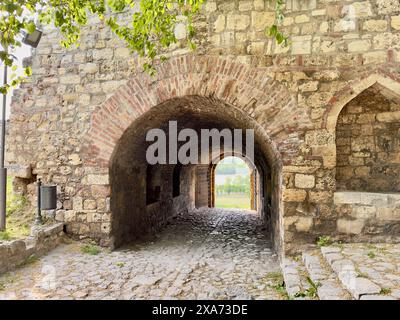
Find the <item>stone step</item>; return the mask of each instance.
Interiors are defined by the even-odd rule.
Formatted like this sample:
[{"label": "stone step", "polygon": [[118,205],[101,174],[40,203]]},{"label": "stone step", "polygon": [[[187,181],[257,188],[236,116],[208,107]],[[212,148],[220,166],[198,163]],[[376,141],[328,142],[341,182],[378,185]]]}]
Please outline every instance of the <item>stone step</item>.
[{"label": "stone step", "polygon": [[350,300],[351,298],[350,294],[343,288],[337,277],[335,273],[325,262],[319,250],[315,249],[311,249],[302,253],[302,259],[311,280],[317,286],[317,290],[318,296],[320,300]]},{"label": "stone step", "polygon": [[354,299],[361,300],[372,299],[381,293],[381,287],[367,278],[359,276],[356,267],[352,261],[344,257],[341,252],[341,248],[337,247],[329,246],[321,247],[321,251],[322,255],[327,263],[333,270],[336,274],[339,280],[345,289],[352,295]]},{"label": "stone step", "polygon": [[304,293],[309,288],[309,284],[307,280],[307,272],[305,267],[300,259],[296,259],[285,257],[282,262],[281,265],[286,290],[290,298],[297,300],[308,300],[312,297],[304,296],[300,293]]}]

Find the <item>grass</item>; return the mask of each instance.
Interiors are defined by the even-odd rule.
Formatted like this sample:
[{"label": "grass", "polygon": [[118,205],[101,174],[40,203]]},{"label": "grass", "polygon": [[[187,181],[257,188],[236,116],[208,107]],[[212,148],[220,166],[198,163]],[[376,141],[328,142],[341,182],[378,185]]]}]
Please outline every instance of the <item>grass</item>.
[{"label": "grass", "polygon": [[30,234],[30,226],[34,219],[34,214],[27,210],[28,201],[26,197],[18,195],[13,194],[12,187],[13,178],[8,176],[7,181],[7,202],[6,206],[7,216],[6,231],[0,232],[0,240],[9,240],[23,238]]},{"label": "grass", "polygon": [[6,290],[6,285],[14,282],[15,279],[14,276],[11,276],[10,273],[5,273],[7,274],[2,275],[0,279],[0,292]]},{"label": "grass", "polygon": [[316,299],[318,296],[318,288],[322,285],[318,282],[314,283],[309,276],[306,279],[310,286],[309,288],[303,291],[300,291],[295,294],[295,297],[308,297],[314,299]]},{"label": "grass", "polygon": [[320,247],[327,246],[331,244],[331,238],[328,236],[320,236],[319,238],[318,236],[317,242],[317,246]]},{"label": "grass", "polygon": [[355,269],[357,277],[366,278],[368,278],[368,275],[365,273],[361,272],[359,268],[357,267],[355,267]]},{"label": "grass", "polygon": [[31,255],[24,261],[17,266],[20,267],[21,267],[29,265],[34,263],[38,261],[40,259],[34,254]]},{"label": "grass", "polygon": [[391,293],[391,289],[389,288],[382,288],[380,292],[380,294],[385,295],[389,295]]},{"label": "grass", "polygon": [[81,252],[91,255],[96,255],[100,253],[101,251],[99,247],[95,245],[91,244],[85,244],[81,246]]},{"label": "grass", "polygon": [[12,237],[11,236],[9,232],[7,231],[1,231],[0,234],[0,240],[6,240],[4,241],[11,240]]},{"label": "grass", "polygon": [[291,298],[288,294],[286,290],[285,284],[283,279],[283,275],[279,272],[269,272],[266,277],[269,282],[273,282],[269,286],[275,290],[283,299],[287,300],[291,300]]},{"label": "grass", "polygon": [[251,210],[250,201],[250,197],[244,194],[232,194],[230,195],[216,195],[215,202],[215,207],[218,208],[230,208],[247,209]]},{"label": "grass", "polygon": [[376,255],[373,251],[369,251],[367,254],[368,257],[372,259],[373,259],[377,256]]}]

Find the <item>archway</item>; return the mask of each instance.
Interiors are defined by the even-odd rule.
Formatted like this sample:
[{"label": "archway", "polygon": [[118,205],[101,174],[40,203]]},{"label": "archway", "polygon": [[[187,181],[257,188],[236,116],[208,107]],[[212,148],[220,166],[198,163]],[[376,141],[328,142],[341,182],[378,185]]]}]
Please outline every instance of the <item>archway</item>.
[{"label": "archway", "polygon": [[[210,169],[217,157],[222,158],[229,154],[234,155],[237,151],[222,137],[220,146],[209,145],[209,163],[182,163],[179,158],[175,163],[149,164],[146,152],[153,141],[146,141],[146,136],[150,129],[159,129],[166,133],[166,140],[170,146],[172,137],[171,124],[176,123],[177,134],[188,128],[201,135],[200,131],[206,129],[214,129],[228,133],[238,129],[244,131],[249,129],[254,130],[254,167],[259,167],[261,173],[260,184],[265,192],[260,194],[257,207],[264,222],[268,233],[273,242],[276,225],[272,221],[279,218],[279,202],[273,199],[279,199],[279,187],[274,188],[272,184],[272,176],[276,169],[276,159],[272,158],[271,147],[263,131],[256,122],[235,108],[219,100],[196,96],[188,96],[183,98],[169,100],[153,108],[133,122],[120,139],[113,153],[110,169],[111,201],[111,209],[113,216],[112,235],[117,246],[156,232],[174,215],[187,212],[197,207],[211,207],[211,196]],[[247,151],[248,140],[243,133],[238,144]],[[186,141],[180,141],[178,145],[178,155]]]},{"label": "archway", "polygon": [[[268,168],[266,175],[271,182],[274,192],[270,195],[271,201],[262,205],[272,207],[262,212],[270,212],[274,249],[281,254],[285,251],[284,245],[283,212],[284,208],[283,181],[282,171],[284,166],[293,164],[293,155],[297,154],[304,137],[302,131],[313,126],[305,110],[297,105],[296,101],[285,86],[270,77],[267,68],[241,64],[237,58],[187,54],[171,58],[166,62],[156,66],[156,77],[151,77],[146,74],[139,73],[123,85],[98,108],[94,110],[91,116],[91,125],[84,138],[80,154],[83,161],[84,178],[82,182],[86,189],[97,190],[93,194],[94,199],[106,198],[106,206],[96,212],[102,217],[100,224],[97,220],[89,223],[90,227],[89,231],[79,230],[79,234],[84,234],[97,239],[104,245],[113,247],[124,242],[123,235],[128,227],[120,222],[120,212],[114,212],[112,203],[132,198],[133,194],[115,196],[115,192],[119,187],[111,187],[113,170],[119,165],[114,163],[116,152],[130,132],[134,131],[139,122],[146,122],[156,118],[165,123],[174,112],[164,117],[164,107],[177,101],[184,102],[196,97],[200,99],[191,107],[198,113],[223,115],[239,123],[239,127],[255,129],[258,145],[255,156],[262,167]],[[209,192],[205,192],[199,199],[208,206]],[[144,179],[132,179],[132,183],[142,183],[141,188],[145,188]],[[206,166],[203,170],[205,174],[204,179],[209,179]],[[222,112],[214,112],[218,106],[223,106]],[[102,186],[103,193],[97,193],[98,185]],[[151,220],[151,215],[146,215],[147,222]],[[156,113],[151,111],[157,107]],[[257,152],[263,155],[257,157]]]},{"label": "archway", "polygon": [[223,159],[213,166],[212,175],[214,207],[219,208],[228,208],[252,210],[256,210],[257,206],[254,200],[255,200],[256,189],[255,187],[256,183],[255,179],[256,171],[249,167],[245,161],[239,157],[235,156],[228,156]]}]

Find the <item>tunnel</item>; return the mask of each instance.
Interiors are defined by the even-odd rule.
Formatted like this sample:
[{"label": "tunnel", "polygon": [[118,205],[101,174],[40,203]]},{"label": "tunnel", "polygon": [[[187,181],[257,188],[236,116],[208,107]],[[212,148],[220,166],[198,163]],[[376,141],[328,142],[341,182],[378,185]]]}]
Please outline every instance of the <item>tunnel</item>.
[{"label": "tunnel", "polygon": [[[275,156],[272,144],[261,126],[245,112],[212,97],[186,96],[168,100],[152,108],[134,120],[119,140],[112,154],[110,165],[111,204],[112,220],[111,234],[115,248],[131,243],[155,234],[161,230],[171,218],[179,214],[184,214],[196,208],[206,207],[213,208],[215,205],[214,196],[213,171],[219,160],[227,156],[241,157],[252,169],[256,180],[252,208],[263,222],[265,232],[271,240],[273,248],[279,247],[281,239],[280,195],[281,175],[279,163]],[[148,151],[156,140],[149,140],[148,133],[152,130],[162,130],[166,136],[167,152],[170,144],[177,137],[171,137],[170,124],[176,124],[177,133],[187,129],[192,129],[201,137],[202,130],[216,130],[230,134],[235,138],[234,132],[240,129],[244,135],[229,144],[223,134],[219,145],[210,144],[205,161],[200,150],[196,150],[199,163],[183,163],[178,159],[170,159],[171,155],[167,154],[167,161],[162,163],[148,163]],[[178,152],[189,152],[183,148],[186,141],[178,141]],[[247,151],[250,150],[250,141],[255,142],[250,158]],[[253,141],[244,134],[250,130],[253,134]],[[203,139],[198,144],[200,149]],[[161,156],[156,151],[154,155]]]}]

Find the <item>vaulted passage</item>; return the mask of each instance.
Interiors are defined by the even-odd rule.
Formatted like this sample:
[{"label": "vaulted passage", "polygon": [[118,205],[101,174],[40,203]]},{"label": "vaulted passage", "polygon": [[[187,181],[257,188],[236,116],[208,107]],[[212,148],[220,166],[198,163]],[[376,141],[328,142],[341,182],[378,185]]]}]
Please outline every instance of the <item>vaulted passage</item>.
[{"label": "vaulted passage", "polygon": [[[214,207],[215,203],[214,171],[216,163],[222,158],[233,155],[243,158],[253,169],[257,176],[257,196],[255,189],[252,208],[256,209],[265,226],[264,230],[276,248],[280,245],[279,211],[280,175],[279,167],[272,148],[262,128],[257,125],[254,120],[247,116],[243,112],[216,99],[193,96],[169,100],[153,108],[133,122],[125,132],[115,148],[112,158],[110,169],[112,228],[111,233],[116,247],[156,233],[175,215],[191,212],[196,208],[207,207]],[[146,142],[146,136],[151,129],[159,129],[164,132],[168,150],[176,139],[173,128],[175,124],[179,140],[177,148],[178,159],[174,162],[172,154],[168,152],[165,158],[168,162],[156,163],[148,160],[150,155],[162,160],[164,155],[158,148],[154,153],[155,146],[163,142],[156,138]],[[220,145],[216,144],[210,139],[206,154],[208,159],[204,158],[204,147],[201,132],[205,129],[217,129],[221,134]],[[186,129],[192,129],[200,140],[195,149],[184,148],[189,140]],[[196,153],[201,162],[197,164],[182,162],[181,155],[191,156]],[[246,129],[254,129],[254,156],[249,155],[251,136],[246,136]],[[242,129],[242,136],[236,136],[234,129]],[[183,140],[179,133],[187,136]],[[232,138],[232,144],[228,139],[229,134]],[[207,214],[212,214],[212,210]]]}]

